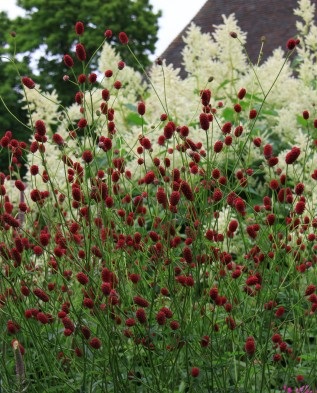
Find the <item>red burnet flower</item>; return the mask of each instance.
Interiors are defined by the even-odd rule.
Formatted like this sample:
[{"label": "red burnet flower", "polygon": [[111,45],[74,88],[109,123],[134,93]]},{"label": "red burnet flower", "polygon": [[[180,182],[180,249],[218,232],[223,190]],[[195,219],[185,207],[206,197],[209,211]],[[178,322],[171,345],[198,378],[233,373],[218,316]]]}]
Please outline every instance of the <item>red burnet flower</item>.
[{"label": "red burnet flower", "polygon": [[282,336],[280,334],[276,333],[272,335],[271,339],[273,343],[278,343],[278,344],[282,342]]},{"label": "red burnet flower", "polygon": [[209,118],[208,114],[204,113],[201,113],[199,117],[200,125],[201,128],[206,131],[209,129]]},{"label": "red burnet flower", "polygon": [[194,201],[194,195],[189,184],[185,181],[182,181],[180,187],[181,191],[187,200],[192,201]]},{"label": "red burnet flower", "polygon": [[232,123],[230,122],[226,122],[222,127],[222,133],[225,134],[229,134],[231,131],[232,127]]},{"label": "red burnet flower", "polygon": [[307,286],[305,292],[305,296],[309,296],[315,292],[316,290],[316,286],[312,284],[311,284]]},{"label": "red burnet flower", "polygon": [[147,319],[146,313],[144,309],[142,308],[141,308],[136,311],[136,318],[138,319],[139,323],[144,324],[146,323]]},{"label": "red burnet flower", "polygon": [[39,288],[35,288],[34,290],[33,288],[33,293],[36,297],[44,302],[48,302],[50,299],[50,298],[43,290]]},{"label": "red burnet flower", "polygon": [[184,247],[183,252],[183,257],[188,264],[191,264],[193,261],[193,257],[191,249],[188,247]]},{"label": "red burnet flower", "polygon": [[299,382],[303,382],[305,379],[303,375],[297,375],[296,377],[296,381]]},{"label": "red burnet flower", "polygon": [[208,346],[210,342],[210,337],[208,335],[204,335],[206,336],[203,336],[200,342],[201,347],[208,347]]},{"label": "red burnet flower", "polygon": [[112,37],[112,30],[108,29],[107,29],[104,34],[105,37],[109,39],[110,38]]},{"label": "red burnet flower", "polygon": [[201,90],[200,93],[202,105],[205,106],[209,105],[211,97],[211,91],[208,89],[203,89],[205,90]]},{"label": "red burnet flower", "polygon": [[237,126],[234,131],[234,135],[237,137],[241,136],[243,132],[243,126],[239,125],[241,126]]},{"label": "red burnet flower", "polygon": [[164,131],[164,136],[166,139],[170,139],[173,135],[176,129],[175,123],[171,121],[169,121],[164,127],[163,133]]},{"label": "red burnet flower", "polygon": [[120,88],[121,90],[122,84],[118,79],[117,81],[115,81],[113,85],[115,89],[119,90]]},{"label": "red burnet flower", "polygon": [[45,313],[41,312],[39,312],[36,317],[36,318],[39,322],[43,324],[47,324],[49,323],[49,319]]},{"label": "red burnet flower", "polygon": [[289,165],[293,164],[297,159],[299,156],[301,152],[300,148],[296,147],[294,147],[286,154],[285,161],[287,165]]},{"label": "red burnet flower", "polygon": [[296,195],[302,195],[304,191],[305,187],[303,183],[299,183],[295,186],[295,190],[294,190]]},{"label": "red burnet flower", "polygon": [[16,188],[20,191],[22,192],[24,191],[26,187],[24,183],[20,180],[16,180],[15,183]]},{"label": "red burnet flower", "polygon": [[21,82],[22,80],[23,85],[30,89],[34,89],[35,87],[35,83],[31,78],[27,77],[22,77]]},{"label": "red burnet flower", "polygon": [[262,142],[261,138],[257,137],[253,139],[253,143],[256,147],[260,147]]},{"label": "red burnet flower", "polygon": [[35,130],[39,135],[44,136],[46,133],[46,127],[44,121],[40,120],[37,120],[35,123]]},{"label": "red burnet flower", "polygon": [[88,163],[92,162],[93,158],[93,153],[89,150],[85,150],[82,154],[82,159],[87,163]]},{"label": "red burnet flower", "polygon": [[91,72],[88,76],[89,83],[93,84],[94,83],[97,81],[97,74],[92,72],[92,74]]},{"label": "red burnet flower", "polygon": [[145,308],[149,306],[150,303],[145,299],[140,296],[137,296],[133,297],[133,299],[134,303],[141,307]]},{"label": "red burnet flower", "polygon": [[165,314],[164,311],[159,311],[156,315],[156,320],[158,324],[162,326],[163,324],[164,326],[166,322],[166,318],[167,319]]},{"label": "red burnet flower", "polygon": [[252,119],[256,118],[257,114],[257,111],[255,109],[251,109],[249,113],[249,119]]},{"label": "red burnet flower", "polygon": [[228,226],[228,230],[233,233],[237,230],[238,226],[239,225],[237,220],[233,219],[234,220],[231,220]]},{"label": "red burnet flower", "polygon": [[103,89],[102,92],[102,98],[104,101],[108,101],[110,98],[110,91],[107,89]]},{"label": "red burnet flower", "polygon": [[16,322],[12,320],[9,320],[7,323],[7,330],[9,334],[16,334],[20,329],[20,325]]},{"label": "red burnet flower", "polygon": [[113,73],[113,71],[109,69],[104,72],[105,76],[106,77],[108,78],[112,77]]},{"label": "red burnet flower", "polygon": [[296,47],[297,43],[297,42],[294,38],[290,38],[287,42],[286,45],[287,49],[291,51],[292,50]]},{"label": "red burnet flower", "polygon": [[129,41],[129,39],[126,33],[124,32],[120,32],[118,36],[119,37],[119,41],[122,43],[120,44],[127,45]]},{"label": "red burnet flower", "polygon": [[102,343],[100,339],[96,337],[92,338],[89,342],[89,344],[92,348],[96,349],[100,349],[102,345]]},{"label": "red burnet flower", "polygon": [[77,79],[79,84],[83,84],[86,82],[86,78],[87,79],[85,74],[80,74]]},{"label": "red burnet flower", "polygon": [[278,353],[275,353],[272,358],[272,361],[276,363],[281,361],[282,359],[282,355]]},{"label": "red burnet flower", "polygon": [[76,45],[76,54],[79,61],[85,61],[86,59],[86,53],[85,48],[83,44],[80,43]]},{"label": "red burnet flower", "polygon": [[304,110],[302,114],[304,119],[307,120],[309,119],[309,113],[306,109],[305,112]]},{"label": "red burnet flower", "polygon": [[200,373],[200,369],[197,367],[192,367],[191,372],[192,377],[196,378],[197,377],[198,377]]},{"label": "red burnet flower", "polygon": [[284,314],[285,312],[285,308],[282,306],[281,306],[276,310],[275,315],[277,318],[281,318]]},{"label": "red burnet flower", "polygon": [[170,196],[170,205],[173,206],[177,206],[178,203],[180,199],[180,192],[178,191],[173,191]]},{"label": "red burnet flower", "polygon": [[118,70],[120,70],[124,69],[125,65],[126,65],[124,61],[120,60],[117,65],[118,66]]},{"label": "red burnet flower", "polygon": [[143,102],[139,102],[137,108],[138,114],[142,116],[144,115],[146,110],[145,103]]},{"label": "red burnet flower", "polygon": [[241,105],[237,103],[237,104],[234,105],[234,110],[236,113],[240,113],[242,109]]},{"label": "red burnet flower", "polygon": [[267,215],[266,218],[266,223],[270,226],[274,225],[275,221],[275,214],[271,213]]},{"label": "red burnet flower", "polygon": [[296,214],[300,215],[304,213],[305,209],[305,202],[301,201],[297,202],[295,206],[295,210]]},{"label": "red burnet flower", "polygon": [[85,285],[89,282],[89,278],[85,273],[81,272],[77,273],[76,277],[79,283],[83,285]]},{"label": "red burnet flower", "polygon": [[84,33],[84,26],[83,22],[79,21],[77,22],[76,22],[75,26],[75,30],[76,34],[80,36],[81,35]]},{"label": "red burnet flower", "polygon": [[82,118],[78,121],[77,126],[81,129],[82,129],[86,127],[88,123],[86,119],[84,118]]},{"label": "red burnet flower", "polygon": [[150,171],[145,174],[144,179],[145,184],[149,184],[153,183],[153,182],[155,179],[155,173],[152,171]]},{"label": "red burnet flower", "polygon": [[167,206],[168,202],[167,196],[165,191],[164,188],[160,187],[159,187],[156,194],[156,198],[158,203],[163,205],[164,207]]},{"label": "red burnet flower", "polygon": [[215,142],[214,147],[214,152],[217,153],[221,152],[221,151],[223,147],[223,142],[219,140]]},{"label": "red burnet flower", "polygon": [[251,336],[246,339],[246,340],[244,348],[246,353],[250,356],[254,355],[254,354],[256,350],[256,346],[255,342],[254,337]]},{"label": "red burnet flower", "polygon": [[246,209],[245,201],[241,198],[239,197],[235,199],[234,203],[233,203],[236,210],[241,214],[245,213],[245,207]]},{"label": "red burnet flower", "polygon": [[54,134],[53,134],[52,138],[53,142],[59,146],[63,146],[64,144],[64,140],[60,134],[56,133]]},{"label": "red burnet flower", "polygon": [[269,159],[272,156],[273,152],[273,146],[270,144],[266,144],[263,148],[263,154],[265,158],[265,159]]},{"label": "red burnet flower", "polygon": [[245,97],[246,93],[246,89],[245,88],[241,88],[238,93],[237,95],[240,100],[241,100]]},{"label": "red burnet flower", "polygon": [[67,67],[72,68],[74,66],[74,62],[71,56],[67,54],[65,54],[63,58],[64,63]]},{"label": "red burnet flower", "polygon": [[131,273],[130,275],[129,273],[129,279],[130,279],[132,283],[136,284],[141,280],[141,276],[139,274],[135,273]]},{"label": "red burnet flower", "polygon": [[175,331],[176,330],[178,330],[180,326],[179,322],[175,320],[174,320],[170,322],[170,328]]}]

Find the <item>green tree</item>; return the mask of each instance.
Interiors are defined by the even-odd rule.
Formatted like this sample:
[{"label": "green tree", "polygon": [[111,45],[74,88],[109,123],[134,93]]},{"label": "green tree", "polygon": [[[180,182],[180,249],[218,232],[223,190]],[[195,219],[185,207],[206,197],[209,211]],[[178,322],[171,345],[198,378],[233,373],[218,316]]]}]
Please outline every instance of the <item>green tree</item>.
[{"label": "green tree", "polygon": [[[21,86],[20,75],[31,75],[31,71],[28,65],[29,61],[28,56],[19,56],[19,60],[15,59],[14,64],[12,60],[14,56],[14,34],[11,30],[11,22],[8,16],[5,12],[1,12],[0,15],[0,98],[0,139],[7,130],[14,131],[14,138],[21,140],[26,140],[30,136],[25,131],[23,124],[27,121],[26,112],[22,109],[20,104],[21,98]],[[2,150],[0,146],[0,170],[5,172],[8,166],[9,160],[6,150]],[[12,116],[9,111],[15,115]]]},{"label": "green tree", "polygon": [[[13,21],[12,29],[17,31],[17,47],[19,52],[33,52],[40,50],[41,55],[38,62],[39,75],[35,80],[45,89],[51,89],[53,84],[63,102],[70,100],[69,93],[69,86],[62,81],[62,75],[67,71],[61,59],[64,54],[74,52],[74,47],[78,40],[73,27],[77,21],[82,21],[85,26],[85,35],[80,38],[85,47],[89,59],[102,41],[106,29],[111,29],[113,33],[110,43],[117,44],[119,32],[125,31],[128,35],[135,54],[145,68],[150,64],[149,55],[155,51],[155,44],[157,40],[158,22],[161,12],[155,13],[149,0],[128,0],[124,1],[118,0],[83,0],[79,2],[75,0],[18,0],[17,4],[26,11],[26,16],[17,18]],[[125,62],[138,70],[138,65],[135,61],[126,47],[118,44],[116,48],[120,53]]]},{"label": "green tree", "polygon": [[[103,40],[105,30],[110,28],[113,32],[112,38],[107,40],[112,44],[117,44],[119,32],[124,31],[129,37],[129,42],[136,56],[145,68],[150,64],[149,55],[154,53],[158,30],[158,22],[161,12],[155,13],[149,0],[83,0],[79,2],[75,0],[17,0],[17,5],[25,10],[26,15],[10,21],[6,13],[0,13],[0,96],[4,98],[7,106],[21,121],[25,121],[25,114],[19,107],[18,103],[21,98],[21,85],[19,76],[11,63],[4,58],[12,57],[16,47],[17,55],[17,64],[20,74],[30,76],[40,85],[43,90],[49,91],[54,88],[65,105],[72,103],[75,90],[70,92],[69,85],[63,82],[62,76],[68,71],[63,62],[63,55],[67,53],[74,54],[75,45],[80,39],[75,34],[74,26],[77,21],[82,21],[85,26],[85,32],[80,41],[84,44],[87,54],[87,60],[94,53]],[[15,130],[14,137],[27,140],[30,136],[26,133],[23,139],[23,126],[11,117],[0,101],[0,137],[8,129]],[[123,60],[129,65],[138,70],[138,65],[125,45],[116,45],[116,50],[120,52]],[[34,54],[39,55],[36,73],[33,77],[29,65]],[[16,36],[14,40],[10,36],[10,31],[16,31]],[[3,170],[3,161],[1,157],[0,170]],[[76,69],[79,73],[83,70]]]}]

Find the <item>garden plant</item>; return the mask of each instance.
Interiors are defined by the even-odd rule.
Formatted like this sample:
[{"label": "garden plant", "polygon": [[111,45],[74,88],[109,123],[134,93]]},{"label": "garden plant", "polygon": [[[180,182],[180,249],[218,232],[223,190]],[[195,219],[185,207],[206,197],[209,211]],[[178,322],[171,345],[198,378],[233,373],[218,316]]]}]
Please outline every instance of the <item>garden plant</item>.
[{"label": "garden plant", "polygon": [[[21,75],[21,106],[29,113],[29,123],[20,125],[29,136],[28,144],[15,139],[15,130],[1,130],[0,147],[9,151],[8,171],[0,176],[0,392],[125,392],[145,393],[208,392],[212,393],[289,392],[317,392],[317,204],[317,148],[316,79],[317,28],[314,23],[315,5],[308,0],[300,0],[295,12],[299,19],[297,37],[285,37],[284,47],[276,49],[266,61],[262,60],[265,37],[259,45],[259,59],[255,65],[250,62],[244,48],[246,36],[233,15],[225,17],[222,25],[216,26],[213,34],[204,34],[193,23],[184,37],[186,45],[182,54],[186,78],[161,58],[141,73],[125,62],[107,42],[114,33],[142,69],[133,51],[133,37],[107,29],[96,46],[93,60],[86,55],[85,38],[89,33],[89,24],[79,20],[72,31],[77,42],[72,52],[60,54],[66,73],[60,76],[73,92],[74,103],[66,108],[54,92],[49,93],[28,76]],[[15,109],[7,106],[4,96],[0,102],[16,121]],[[82,66],[81,74],[74,73],[74,64]],[[1,59],[15,64],[14,52],[11,57]],[[14,47],[15,32],[10,37]]]}]

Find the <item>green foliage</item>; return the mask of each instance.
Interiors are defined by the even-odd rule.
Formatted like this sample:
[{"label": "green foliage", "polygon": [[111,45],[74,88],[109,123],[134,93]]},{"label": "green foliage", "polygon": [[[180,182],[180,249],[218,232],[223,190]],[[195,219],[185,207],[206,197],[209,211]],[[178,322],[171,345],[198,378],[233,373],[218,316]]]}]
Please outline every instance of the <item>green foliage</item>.
[{"label": "green foliage", "polygon": [[[15,48],[19,60],[22,55],[24,60],[18,63],[18,71],[21,76],[26,75],[33,77],[29,64],[33,54],[40,54],[37,66],[37,75],[33,78],[45,91],[53,90],[52,81],[55,89],[64,103],[71,104],[75,90],[70,90],[69,85],[64,83],[61,76],[67,72],[66,68],[62,60],[63,54],[69,53],[73,55],[74,45],[79,41],[74,30],[75,23],[80,20],[85,24],[86,31],[80,40],[85,46],[88,59],[95,52],[104,35],[105,30],[110,27],[113,32],[113,36],[110,41],[111,44],[118,44],[118,32],[125,31],[129,37],[131,46],[140,63],[146,68],[150,63],[148,56],[155,51],[155,44],[157,40],[158,22],[161,12],[154,13],[152,6],[148,0],[125,1],[123,7],[121,1],[117,0],[108,1],[90,0],[81,1],[79,8],[76,0],[20,0],[16,3],[26,11],[26,16],[10,20],[5,12],[0,13],[0,55],[6,58],[1,57],[0,66],[0,96],[4,98],[8,108],[21,122],[26,123],[25,113],[17,104],[21,98],[20,91],[21,87],[19,75],[7,59],[15,54]],[[27,140],[28,136],[24,137],[20,123],[11,117],[4,105],[0,102],[0,132],[1,136],[6,130],[15,130],[14,137],[20,140]],[[126,63],[137,69],[138,65],[124,45],[117,45],[117,49]],[[5,161],[5,165],[0,165],[1,171],[5,171],[8,161],[1,152],[1,162]],[[16,32],[16,38],[10,36],[11,30]],[[80,64],[75,71],[81,73]]]}]

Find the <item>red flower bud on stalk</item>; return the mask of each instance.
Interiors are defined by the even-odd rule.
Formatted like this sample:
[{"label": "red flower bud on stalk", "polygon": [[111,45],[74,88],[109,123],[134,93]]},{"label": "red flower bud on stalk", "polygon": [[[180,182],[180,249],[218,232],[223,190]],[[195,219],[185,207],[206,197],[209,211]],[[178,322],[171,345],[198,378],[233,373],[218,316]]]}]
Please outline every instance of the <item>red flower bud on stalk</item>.
[{"label": "red flower bud on stalk", "polygon": [[120,88],[121,90],[122,84],[118,79],[117,81],[115,81],[113,85],[115,89],[119,90]]},{"label": "red flower bud on stalk", "polygon": [[246,353],[250,356],[254,355],[256,348],[255,341],[253,337],[248,337],[246,340],[246,342],[244,348]]},{"label": "red flower bud on stalk", "polygon": [[120,32],[118,38],[119,36],[119,39],[121,43],[121,44],[126,45],[128,44],[129,40],[127,34],[124,32]]},{"label": "red flower bud on stalk", "polygon": [[76,34],[80,36],[81,35],[84,33],[84,25],[81,21],[77,21],[79,22],[76,22],[75,26],[75,30]]},{"label": "red flower bud on stalk", "polygon": [[120,70],[124,69],[125,65],[126,65],[124,61],[122,61],[122,60],[118,62],[117,67],[118,65],[118,70]]},{"label": "red flower bud on stalk", "polygon": [[35,87],[35,83],[31,78],[27,77],[22,77],[22,81],[23,85],[30,89],[34,89]]},{"label": "red flower bud on stalk", "polygon": [[145,103],[143,102],[139,102],[138,105],[137,110],[139,115],[143,116],[145,114],[146,106],[145,108]]},{"label": "red flower bud on stalk", "polygon": [[79,61],[85,61],[86,59],[86,53],[85,48],[83,44],[80,43],[76,45],[76,54]]},{"label": "red flower bud on stalk", "polygon": [[89,344],[92,348],[96,349],[100,349],[100,348],[102,344],[100,340],[97,338],[96,337],[92,338],[89,342]]},{"label": "red flower bud on stalk", "polygon": [[207,131],[209,128],[209,118],[208,114],[204,113],[201,113],[199,117],[200,125],[203,130]]},{"label": "red flower bud on stalk", "polygon": [[257,115],[257,111],[255,109],[251,109],[249,113],[249,119],[255,119]]},{"label": "red flower bud on stalk", "polygon": [[33,291],[34,295],[38,298],[44,302],[48,302],[50,299],[48,295],[41,289],[39,288],[35,288]]},{"label": "red flower bud on stalk", "polygon": [[85,162],[88,163],[92,162],[93,158],[93,154],[90,150],[86,150],[82,153],[82,157]]},{"label": "red flower bud on stalk", "polygon": [[200,373],[200,369],[197,367],[192,367],[191,372],[192,377],[194,378],[198,377]]},{"label": "red flower bud on stalk", "polygon": [[64,61],[64,63],[67,67],[72,68],[74,66],[74,62],[71,56],[67,54],[65,54],[63,59]]},{"label": "red flower bud on stalk", "polygon": [[297,41],[293,38],[292,38],[288,40],[286,45],[287,49],[291,51],[292,50],[296,47],[297,43]]},{"label": "red flower bud on stalk", "polygon": [[293,164],[297,159],[299,156],[301,152],[300,148],[296,147],[294,147],[286,154],[285,161],[287,165],[289,165]]},{"label": "red flower bud on stalk", "polygon": [[80,129],[82,129],[86,127],[88,123],[86,119],[84,118],[83,118],[79,120],[77,124]]}]

